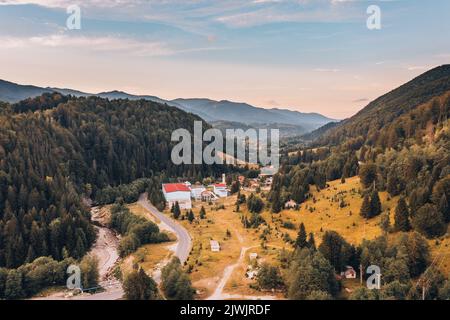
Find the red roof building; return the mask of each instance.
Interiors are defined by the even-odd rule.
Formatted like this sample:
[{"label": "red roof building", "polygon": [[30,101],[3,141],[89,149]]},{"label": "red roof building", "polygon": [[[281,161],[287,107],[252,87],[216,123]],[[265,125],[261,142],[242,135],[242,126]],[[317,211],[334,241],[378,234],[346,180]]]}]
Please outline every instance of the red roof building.
[{"label": "red roof building", "polygon": [[165,193],[178,192],[190,192],[190,189],[186,184],[182,183],[170,183],[168,184],[163,184],[163,188]]},{"label": "red roof building", "polygon": [[226,188],[226,184],[220,183],[218,184],[214,184],[214,187],[219,188]]}]

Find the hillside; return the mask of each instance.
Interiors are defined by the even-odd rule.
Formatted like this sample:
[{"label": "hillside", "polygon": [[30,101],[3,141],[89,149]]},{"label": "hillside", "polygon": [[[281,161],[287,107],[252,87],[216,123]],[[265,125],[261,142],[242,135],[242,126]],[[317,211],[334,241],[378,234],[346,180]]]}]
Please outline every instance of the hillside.
[{"label": "hillside", "polygon": [[433,97],[437,97],[442,95],[450,90],[450,65],[444,65],[435,68],[419,76],[405,84],[380,97],[369,104],[352,117],[342,122],[337,126],[326,131],[316,141],[316,145],[331,144],[335,145],[344,141],[349,138],[355,138],[361,136],[368,144],[375,144],[379,136],[380,129],[391,123],[400,116],[431,100]]},{"label": "hillside", "polygon": [[[149,101],[109,100],[95,97],[69,98],[56,93],[52,94],[47,93],[34,99],[29,99],[16,104],[3,106],[0,115],[0,237],[0,267],[14,268],[41,256],[50,256],[58,260],[66,256],[81,258],[88,249],[95,238],[88,211],[82,203],[81,196],[89,196],[103,203],[123,197],[126,202],[134,199],[142,192],[150,189],[153,203],[161,203],[160,181],[176,177],[190,177],[194,179],[210,176],[217,176],[228,169],[215,166],[191,166],[187,165],[173,166],[169,160],[173,144],[170,140],[172,131],[183,127],[192,132],[194,120],[201,120],[197,117],[175,108]],[[113,187],[122,185],[118,190]],[[136,180],[145,177],[149,179]]]},{"label": "hillside", "polygon": [[[308,248],[307,232],[312,232],[320,251],[336,271],[343,270],[349,265],[356,269],[373,264],[380,266],[384,278],[381,292],[374,294],[355,283],[348,284],[356,291],[342,295],[354,299],[419,299],[423,293],[426,299],[446,299],[450,261],[449,250],[450,194],[450,65],[433,69],[379,98],[351,118],[329,128],[324,127],[311,135],[320,135],[311,145],[292,144],[301,146],[297,150],[287,147],[290,152],[282,160],[283,165],[274,177],[271,189],[267,197],[272,215],[280,212],[280,223],[295,229],[286,232],[298,248]],[[312,292],[295,285],[305,275],[290,283],[288,293],[292,298],[305,297]],[[287,200],[293,200],[300,208],[299,212],[282,210]],[[305,259],[306,251],[299,254],[299,265]],[[419,291],[417,283],[424,283],[424,292]],[[332,295],[336,294],[331,286],[325,290]],[[368,240],[358,244],[363,238]]]}]

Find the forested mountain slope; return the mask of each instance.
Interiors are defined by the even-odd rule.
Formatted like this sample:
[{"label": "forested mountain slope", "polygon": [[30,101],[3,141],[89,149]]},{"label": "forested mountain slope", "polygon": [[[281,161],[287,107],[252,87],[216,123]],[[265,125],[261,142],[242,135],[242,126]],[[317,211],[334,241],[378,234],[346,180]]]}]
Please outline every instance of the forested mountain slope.
[{"label": "forested mountain slope", "polygon": [[[285,200],[292,199],[300,203],[309,197],[310,186],[314,185],[320,189],[325,187],[327,181],[342,179],[344,184],[346,178],[359,175],[364,188],[362,196],[369,196],[379,191],[387,191],[391,197],[400,196],[405,199],[411,214],[409,218],[415,229],[428,237],[445,235],[450,217],[450,130],[449,122],[450,110],[450,66],[443,66],[430,71],[388,94],[381,97],[350,119],[324,133],[314,144],[314,148],[307,148],[284,159],[280,174],[275,176],[269,199],[272,203],[274,211],[278,211]],[[377,215],[381,213],[377,208],[373,214]],[[370,211],[369,207],[365,207],[362,211]],[[367,219],[374,216],[369,212]]]},{"label": "forested mountain slope", "polygon": [[2,103],[0,110],[0,266],[16,267],[37,257],[49,255],[58,260],[68,255],[79,259],[88,250],[95,237],[88,210],[81,203],[81,195],[94,197],[105,187],[129,183],[143,177],[152,178],[155,190],[160,190],[159,182],[170,177],[191,177],[195,179],[218,174],[218,166],[174,166],[170,160],[171,148],[173,144],[170,140],[172,131],[179,128],[185,128],[192,132],[194,120],[202,119],[175,108],[149,101],[109,100],[93,97],[70,98],[57,94],[47,94],[11,105]]},{"label": "forested mountain slope", "polygon": [[380,135],[380,130],[400,116],[414,109],[418,106],[429,101],[434,97],[438,97],[450,90],[450,65],[444,65],[433,69],[423,74],[403,85],[380,97],[372,102],[352,117],[340,123],[337,127],[327,130],[316,142],[317,145],[331,144],[334,145],[338,144],[349,138],[362,137],[365,142],[371,145],[378,143]]}]

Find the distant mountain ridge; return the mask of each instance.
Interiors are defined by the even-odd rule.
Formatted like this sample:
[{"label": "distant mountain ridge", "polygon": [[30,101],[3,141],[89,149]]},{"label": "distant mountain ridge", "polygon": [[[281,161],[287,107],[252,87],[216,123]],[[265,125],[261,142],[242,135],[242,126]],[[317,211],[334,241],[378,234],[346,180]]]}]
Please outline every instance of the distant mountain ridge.
[{"label": "distant mountain ridge", "polygon": [[242,123],[248,125],[262,124],[263,125],[271,124],[283,127],[290,127],[295,126],[295,130],[290,130],[291,133],[300,134],[308,132],[318,128],[334,120],[317,113],[305,113],[278,108],[268,109],[253,106],[246,103],[241,103],[224,100],[218,101],[202,98],[165,100],[156,96],[148,95],[135,95],[120,91],[114,91],[95,93],[88,93],[76,90],[65,88],[53,88],[49,87],[45,88],[31,85],[22,85],[0,79],[0,101],[15,103],[22,100],[35,97],[47,92],[58,92],[65,95],[72,95],[77,97],[86,96],[96,96],[109,99],[123,99],[136,100],[143,99],[160,103],[164,103],[197,115],[209,122],[223,121],[236,122]]}]

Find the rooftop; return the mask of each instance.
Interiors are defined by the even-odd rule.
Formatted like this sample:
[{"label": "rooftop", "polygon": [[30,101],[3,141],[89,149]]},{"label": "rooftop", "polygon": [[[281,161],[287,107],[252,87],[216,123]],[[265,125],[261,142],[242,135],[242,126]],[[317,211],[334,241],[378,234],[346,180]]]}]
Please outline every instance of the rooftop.
[{"label": "rooftop", "polygon": [[214,184],[215,187],[224,188],[226,187],[226,184],[220,183],[218,184]]},{"label": "rooftop", "polygon": [[182,183],[171,183],[167,184],[163,184],[163,188],[166,193],[177,192],[190,192],[190,190],[188,186],[186,184]]}]

